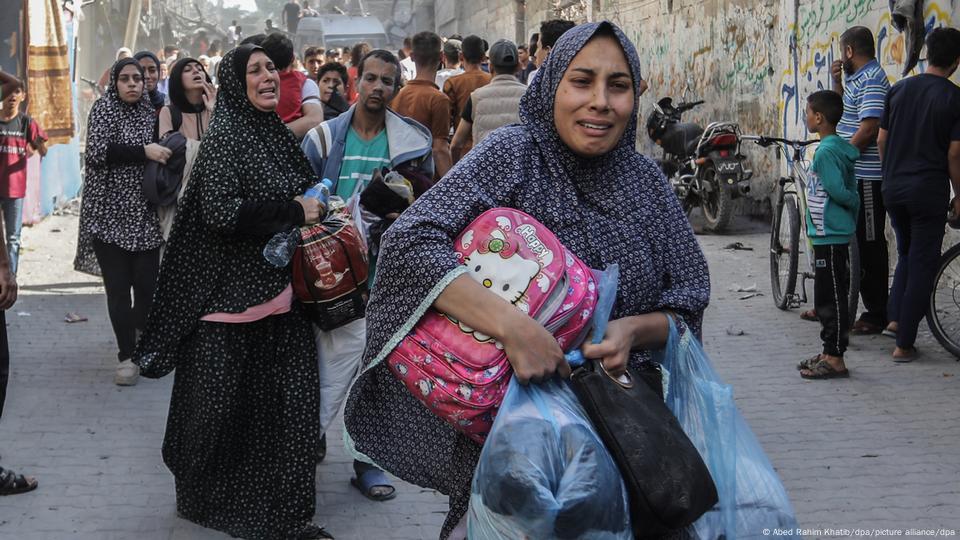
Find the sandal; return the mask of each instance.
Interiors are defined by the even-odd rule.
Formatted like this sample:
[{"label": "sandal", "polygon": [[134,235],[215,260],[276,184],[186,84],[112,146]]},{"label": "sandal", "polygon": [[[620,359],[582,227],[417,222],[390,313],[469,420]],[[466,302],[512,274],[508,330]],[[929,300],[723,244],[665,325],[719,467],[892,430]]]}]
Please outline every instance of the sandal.
[{"label": "sandal", "polygon": [[361,492],[366,497],[371,500],[380,502],[390,500],[396,497],[396,490],[389,481],[383,471],[375,468],[371,468],[358,477],[351,478],[351,484]]},{"label": "sandal", "polygon": [[811,309],[800,313],[800,318],[807,321],[815,322],[819,322],[819,318],[816,314],[815,310]]},{"label": "sandal", "polygon": [[849,334],[856,335],[870,335],[881,334],[885,328],[881,326],[870,323],[861,319],[856,321],[853,326]]},{"label": "sandal", "polygon": [[805,379],[816,380],[839,378],[845,378],[849,377],[849,371],[846,369],[838,370],[831,365],[828,361],[821,359],[808,369],[801,370],[800,376]]},{"label": "sandal", "polygon": [[333,536],[323,528],[313,523],[308,523],[294,538],[294,540],[318,540],[325,539],[334,540]]},{"label": "sandal", "polygon": [[817,353],[817,355],[801,361],[797,365],[797,370],[811,370],[821,359],[821,355]]},{"label": "sandal", "polygon": [[[909,363],[913,361],[918,356],[918,351],[916,347],[903,347],[905,348],[896,347],[893,353],[893,361],[897,363]],[[903,351],[898,355],[898,351]]]},{"label": "sandal", "polygon": [[7,495],[12,495],[24,493],[34,490],[38,487],[38,483],[36,479],[32,477],[26,477],[21,474],[15,474],[12,470],[0,468],[0,496]]}]

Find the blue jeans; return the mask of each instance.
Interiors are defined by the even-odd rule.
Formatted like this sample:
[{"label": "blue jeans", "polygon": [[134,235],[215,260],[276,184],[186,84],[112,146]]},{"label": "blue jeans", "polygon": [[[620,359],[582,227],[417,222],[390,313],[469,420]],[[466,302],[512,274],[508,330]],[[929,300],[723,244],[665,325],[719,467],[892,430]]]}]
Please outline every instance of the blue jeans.
[{"label": "blue jeans", "polygon": [[0,211],[2,211],[6,246],[8,253],[10,267],[13,274],[17,274],[19,254],[21,243],[21,236],[24,198],[14,198],[0,197]]}]

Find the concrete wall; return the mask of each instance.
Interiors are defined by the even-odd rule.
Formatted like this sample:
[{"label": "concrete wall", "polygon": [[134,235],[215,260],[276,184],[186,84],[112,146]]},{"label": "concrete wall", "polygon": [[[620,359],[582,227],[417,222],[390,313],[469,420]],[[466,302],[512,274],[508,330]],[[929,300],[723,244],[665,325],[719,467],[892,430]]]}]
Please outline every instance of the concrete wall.
[{"label": "concrete wall", "polygon": [[[666,95],[677,96],[687,89],[689,98],[707,99],[707,105],[691,114],[690,118],[705,122],[717,119],[739,120],[745,132],[772,134],[790,137],[804,137],[803,112],[807,94],[830,86],[829,66],[839,53],[838,37],[847,27],[861,25],[871,28],[876,36],[878,56],[892,83],[900,79],[904,54],[904,38],[890,24],[888,0],[642,0],[631,2],[608,2],[601,16],[609,17],[623,26],[634,40],[648,66],[646,76],[652,88],[644,100],[644,112],[648,111],[655,99]],[[778,163],[770,152],[751,149],[749,153],[757,178],[758,198],[771,192],[784,164]],[[926,0],[925,11],[928,28],[953,24],[960,13],[960,3],[955,0]],[[652,149],[648,141],[641,141],[641,148]]]},{"label": "concrete wall", "polygon": [[[464,36],[475,34],[492,43],[499,39],[509,39],[515,41],[522,38],[522,23],[525,19],[523,5],[515,0],[470,0],[466,1],[436,0],[435,6],[437,29],[438,33],[445,36],[460,34]],[[518,16],[521,24],[518,28]]]},{"label": "concrete wall", "polygon": [[[562,14],[581,22],[592,12],[594,20],[608,19],[620,25],[636,44],[644,63],[644,76],[651,88],[642,99],[642,114],[645,119],[655,101],[664,96],[680,97],[686,89],[688,99],[705,99],[707,104],[687,114],[690,121],[739,120],[745,132],[798,137],[805,136],[801,118],[807,94],[829,86],[829,67],[837,53],[836,39],[848,26],[867,25],[876,34],[879,57],[892,82],[899,80],[904,53],[904,39],[890,24],[887,0],[587,0],[580,2],[561,2],[569,6]],[[461,30],[500,37],[509,33],[502,10],[510,8],[514,0],[476,0],[466,3],[458,20]],[[762,200],[769,196],[784,165],[769,151],[748,150],[756,174],[755,195]],[[927,28],[960,23],[960,0],[924,0]],[[528,0],[525,4],[526,37],[536,31],[540,21],[558,16],[552,0]],[[641,151],[658,153],[644,133],[637,140]]]}]

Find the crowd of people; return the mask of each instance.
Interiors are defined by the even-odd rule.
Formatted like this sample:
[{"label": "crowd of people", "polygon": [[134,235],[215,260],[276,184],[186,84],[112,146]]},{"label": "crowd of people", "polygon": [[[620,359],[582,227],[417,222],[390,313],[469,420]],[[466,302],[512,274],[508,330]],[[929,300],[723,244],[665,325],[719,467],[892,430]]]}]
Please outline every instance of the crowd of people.
[{"label": "crowd of people", "polygon": [[[850,377],[843,358],[851,335],[884,334],[897,340],[891,354],[893,362],[910,363],[917,357],[916,342],[919,324],[927,312],[948,215],[960,218],[960,199],[950,193],[960,194],[960,91],[949,79],[960,65],[960,31],[952,28],[936,28],[927,37],[928,64],[924,73],[904,79],[892,87],[876,56],[874,35],[867,27],[857,26],[846,30],[839,39],[843,57],[832,64],[833,89],[814,93],[808,100],[806,121],[809,131],[820,134],[821,142],[812,161],[808,193],[809,210],[805,220],[814,249],[815,273],[814,309],[803,312],[801,318],[821,322],[822,352],[797,363],[802,377],[809,379]],[[851,314],[846,300],[849,294],[848,245],[855,235],[860,263],[860,295],[865,311]],[[889,273],[889,257],[885,230],[888,215],[897,240],[897,260],[892,284]]]},{"label": "crowd of people", "polygon": [[[573,22],[547,21],[529,48],[502,39],[491,45],[477,35],[441,37],[432,31],[415,34],[396,53],[359,43],[347,50],[308,47],[299,55],[284,31],[241,37],[238,24],[231,31],[237,45],[221,57],[217,41],[195,59],[174,46],[155,52],[121,49],[101,82],[104,92],[89,115],[76,270],[102,276],[117,347],[116,385],[134,386],[140,377],[175,376],[162,455],[175,480],[179,516],[243,538],[333,538],[312,520],[315,508],[314,468],[326,457],[326,432],[346,402],[371,401],[358,412],[391,405],[364,395],[372,383],[359,375],[386,332],[411,314],[389,308],[398,294],[411,306],[426,302],[455,314],[470,297],[490,311],[456,315],[486,329],[481,317],[502,315],[486,292],[448,274],[449,239],[429,231],[467,220],[483,206],[513,204],[547,221],[553,210],[534,204],[536,195],[562,185],[569,204],[577,206],[578,188],[630,163],[636,181],[618,198],[587,199],[602,207],[637,197],[664,211],[660,221],[685,241],[668,257],[660,243],[625,241],[624,261],[650,255],[665,268],[686,260],[673,287],[684,288],[682,274],[697,282],[688,301],[682,292],[668,307],[687,316],[695,329],[707,298],[705,264],[686,222],[653,165],[633,151],[640,68],[632,45],[613,25],[590,25],[570,34],[567,47],[552,65],[546,59]],[[263,255],[264,244],[275,234],[320,222],[327,208],[303,193],[321,177],[333,180],[332,196],[355,202],[376,176],[389,169],[428,187],[413,210],[389,216],[370,252],[371,300],[365,317],[322,331],[294,298],[290,269],[272,266]],[[406,472],[393,456],[375,451],[396,427],[384,425],[369,433],[365,413],[356,414],[358,452],[351,484],[372,501],[391,500],[397,491],[379,465],[452,494],[452,510],[444,531],[463,535],[464,483],[470,479],[470,467],[444,478],[426,470]],[[512,147],[497,129],[522,122],[530,127],[513,135],[570,166],[548,181],[547,160],[522,175],[504,175],[502,191],[480,180],[478,163],[503,161]],[[548,377],[563,359],[555,342],[546,358],[534,353],[548,335],[530,319],[488,331],[502,338],[522,379]],[[640,328],[665,340],[666,318],[648,311],[668,308],[649,290],[620,309],[619,341],[599,350],[615,371],[624,368],[624,336]],[[480,447],[451,433],[415,441],[411,453],[454,441],[467,467]],[[577,116],[603,124],[603,129],[555,121],[551,104],[557,85],[570,86],[562,119]],[[585,238],[602,234],[584,220],[565,233],[572,245],[589,250]],[[570,62],[589,66],[590,81],[568,79]],[[37,479],[11,474],[10,489],[33,490]],[[418,238],[437,259],[415,256],[405,244]],[[647,278],[629,273],[622,287],[639,290]],[[415,284],[409,281],[411,264],[426,270]],[[450,285],[440,298],[431,292],[440,281]],[[457,212],[446,200],[459,197]],[[586,259],[601,266],[600,253]],[[40,135],[28,139],[42,149]],[[395,379],[390,396],[403,387]]]},{"label": "crowd of people", "polygon": [[[239,24],[231,25],[225,55],[215,40],[195,58],[172,46],[155,52],[121,49],[101,81],[104,91],[89,116],[76,269],[102,276],[118,352],[114,383],[127,386],[175,372],[162,456],[175,479],[178,515],[204,526],[253,540],[334,538],[312,520],[316,505],[315,468],[326,456],[326,433],[341,409],[355,459],[352,485],[372,501],[387,501],[397,496],[386,472],[451,496],[441,538],[465,538],[470,483],[481,446],[425,409],[382,361],[430,306],[501,342],[518,379],[527,383],[570,373],[562,349],[544,327],[468,276],[453,251],[453,239],[482,211],[502,205],[523,210],[548,226],[573,253],[594,269],[616,261],[622,270],[615,308],[604,341],[583,348],[614,376],[651,361],[651,351],[664,347],[671,318],[683,332],[699,332],[710,289],[707,265],[686,217],[656,164],[635,150],[639,98],[646,88],[636,47],[615,24],[555,20],[543,22],[529,44],[420,31],[395,52],[359,43],[348,50],[311,46],[299,53],[283,32],[243,36]],[[823,139],[813,160],[808,225],[816,256],[816,308],[803,316],[822,322],[823,352],[799,365],[804,378],[842,377],[851,317],[844,299],[846,245],[855,233],[859,241],[865,311],[852,325],[853,333],[895,333],[895,360],[910,360],[942,239],[951,180],[960,193],[960,93],[947,79],[960,60],[960,31],[938,28],[928,38],[929,68],[891,88],[874,54],[871,31],[857,26],[842,36],[843,60],[834,66],[838,92],[820,91],[808,97],[807,127]],[[333,329],[319,329],[294,297],[291,270],[266,261],[263,247],[274,235],[322,222],[328,206],[303,194],[321,178],[332,180],[331,194],[352,205],[383,171],[396,171],[429,187],[411,207],[386,219],[369,255],[371,288],[365,316]],[[6,228],[0,256],[0,393],[5,389],[8,362],[3,311],[15,301],[24,157],[45,151],[43,130],[18,110],[24,93],[20,82],[3,74],[0,135],[15,152],[4,154],[1,200]],[[885,215],[890,214],[900,251],[892,289],[888,289]],[[0,494],[34,490],[37,480],[0,468]],[[283,19],[289,32],[314,10],[291,1]]]}]

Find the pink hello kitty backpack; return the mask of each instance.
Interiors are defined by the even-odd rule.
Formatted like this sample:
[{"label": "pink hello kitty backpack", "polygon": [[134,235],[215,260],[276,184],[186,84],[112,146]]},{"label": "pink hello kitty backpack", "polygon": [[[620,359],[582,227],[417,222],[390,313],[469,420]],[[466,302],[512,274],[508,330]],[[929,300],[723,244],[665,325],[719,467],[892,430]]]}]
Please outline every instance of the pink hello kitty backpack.
[{"label": "pink hello kitty backpack", "polygon": [[[565,352],[581,342],[587,330],[596,302],[596,287],[591,270],[563,246],[552,233],[532,217],[518,210],[507,208],[494,208],[483,213],[456,238],[455,251],[472,278],[532,317],[554,334]],[[493,339],[431,308],[386,359],[387,365],[415,396],[436,414],[482,445],[491,427],[512,373],[512,368],[501,345]]]}]

